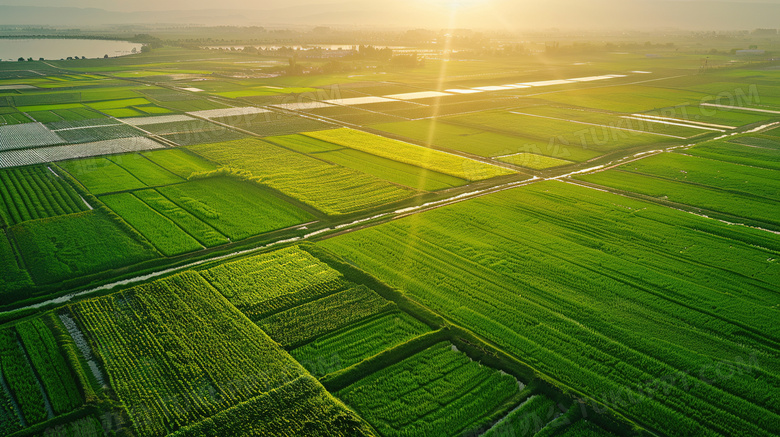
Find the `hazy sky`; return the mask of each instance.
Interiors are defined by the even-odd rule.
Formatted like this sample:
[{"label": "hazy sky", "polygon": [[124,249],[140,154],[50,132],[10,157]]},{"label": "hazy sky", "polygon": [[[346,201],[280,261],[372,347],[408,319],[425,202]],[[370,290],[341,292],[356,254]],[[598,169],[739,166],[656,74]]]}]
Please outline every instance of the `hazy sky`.
[{"label": "hazy sky", "polygon": [[[358,2],[347,0],[221,0],[217,3],[212,0],[0,0],[0,5],[78,7],[89,7],[120,11],[174,10],[183,9],[259,9],[259,10],[291,7],[314,4],[319,5],[327,4],[362,3],[366,6],[379,3],[399,3],[398,0],[362,0]],[[413,0],[417,4],[444,5],[455,2],[465,3],[474,6],[489,6],[490,4],[507,3],[507,0]],[[780,0],[720,0],[726,3],[780,3]],[[519,4],[524,3],[532,4],[537,7],[548,2],[544,0],[512,0],[511,3]],[[632,3],[636,0],[612,0],[616,4]],[[703,1],[707,0],[671,0],[680,2]],[[590,0],[580,0],[585,4]]]},{"label": "hazy sky", "polygon": [[[454,26],[484,29],[507,29],[554,28],[624,30],[670,28],[698,30],[749,29],[780,26],[780,0],[221,0],[216,2],[212,0],[0,0],[0,24],[41,24],[86,26],[131,23],[179,23],[263,25],[324,25],[366,27],[380,26],[389,28]],[[39,11],[2,9],[3,6],[43,6],[97,8],[105,10],[136,13],[87,13],[76,10],[49,10],[45,13]],[[143,14],[139,11],[170,11],[165,13]],[[459,4],[458,13],[451,14],[453,4]]]}]

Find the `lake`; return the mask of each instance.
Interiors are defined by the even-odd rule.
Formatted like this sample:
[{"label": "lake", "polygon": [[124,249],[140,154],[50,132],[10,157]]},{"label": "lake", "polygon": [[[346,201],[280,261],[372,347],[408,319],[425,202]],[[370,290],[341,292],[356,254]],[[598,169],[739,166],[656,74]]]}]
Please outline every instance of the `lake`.
[{"label": "lake", "polygon": [[73,57],[101,58],[105,56],[114,57],[131,54],[134,49],[140,52],[142,44],[123,41],[75,39],[28,39],[0,38],[0,61],[15,61],[20,57],[37,59],[42,58],[49,60],[58,60]]}]

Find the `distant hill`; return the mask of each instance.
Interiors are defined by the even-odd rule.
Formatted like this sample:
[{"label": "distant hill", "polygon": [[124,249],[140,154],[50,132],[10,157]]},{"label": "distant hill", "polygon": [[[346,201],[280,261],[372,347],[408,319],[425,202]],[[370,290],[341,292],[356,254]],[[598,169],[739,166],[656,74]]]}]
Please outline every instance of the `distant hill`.
[{"label": "distant hill", "polygon": [[[0,25],[32,25],[99,26],[122,24],[154,24],[159,23],[221,25],[338,25],[342,26],[399,28],[422,27],[434,28],[447,26],[449,22],[448,0],[357,0],[338,2],[308,0],[293,0],[283,2],[255,2],[256,10],[222,9],[188,9],[155,11],[119,12],[93,8],[30,6],[0,6]],[[524,29],[555,28],[607,29],[611,30],[673,28],[698,30],[705,29],[750,29],[762,27],[780,28],[780,4],[775,2],[691,0],[574,0],[524,1],[494,0],[480,3],[465,9],[458,16],[457,27]],[[57,1],[57,5],[81,3],[77,1]],[[193,5],[206,4],[193,1]],[[235,3],[227,0],[227,6]]]}]

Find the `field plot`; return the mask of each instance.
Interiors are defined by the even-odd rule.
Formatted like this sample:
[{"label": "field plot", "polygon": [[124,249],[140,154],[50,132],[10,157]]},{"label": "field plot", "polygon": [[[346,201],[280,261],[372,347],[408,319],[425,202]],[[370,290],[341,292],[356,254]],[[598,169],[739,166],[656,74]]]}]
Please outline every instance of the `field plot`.
[{"label": "field plot", "polygon": [[99,125],[79,128],[71,128],[53,131],[67,142],[73,144],[94,142],[111,140],[123,138],[140,137],[142,133],[135,128],[125,125],[121,125],[112,124],[108,125],[104,122],[98,121]]},{"label": "field plot", "polygon": [[[0,126],[21,124],[22,123],[28,123],[32,121],[26,116],[15,109],[10,107],[4,107],[0,106]],[[0,103],[2,103],[2,97],[0,97]]]},{"label": "field plot", "polygon": [[26,123],[24,124],[0,126],[0,151],[4,151],[54,145],[64,143],[64,140],[41,123]]},{"label": "field plot", "polygon": [[83,158],[106,155],[160,149],[164,147],[151,139],[140,137],[127,138],[89,143],[59,146],[43,147],[32,150],[16,150],[0,151],[0,168],[5,168]]},{"label": "field plot", "polygon": [[58,415],[72,411],[83,403],[82,396],[69,367],[60,352],[53,334],[40,318],[25,321],[15,326],[23,346],[36,373],[39,377],[54,415]]},{"label": "field plot", "polygon": [[405,313],[401,312],[391,312],[366,321],[357,323],[327,335],[319,337],[307,344],[291,351],[291,355],[311,373],[315,376],[320,377],[332,372],[346,368],[391,347],[395,346],[430,331],[429,327]]},{"label": "field plot", "polygon": [[299,247],[292,247],[220,265],[201,272],[201,274],[235,306],[254,321],[296,306],[307,301],[331,294],[343,289],[346,283],[341,274]]},{"label": "field plot", "polygon": [[142,190],[133,192],[134,195],[160,214],[174,223],[180,228],[205,247],[212,247],[228,243],[230,239],[188,211],[182,208],[155,190],[152,189],[148,190]]},{"label": "field plot", "polygon": [[327,142],[303,135],[291,135],[293,136],[271,137],[265,139],[275,144],[295,150],[338,165],[372,175],[389,182],[424,191],[432,191],[464,185],[467,181],[452,176],[432,171],[413,165],[392,160]]},{"label": "field plot", "polygon": [[[16,299],[18,291],[32,286],[32,281],[28,273],[25,269],[21,268],[17,260],[15,252],[8,239],[5,230],[0,229],[0,271],[4,272],[0,279],[0,298],[4,302],[10,302]],[[23,294],[18,295],[21,298]]]},{"label": "field plot", "polygon": [[196,273],[188,272],[112,295],[75,304],[70,308],[97,346],[97,353],[101,356],[113,388],[125,406],[138,435],[145,437],[164,436],[188,423],[194,423],[213,416],[226,409],[283,386],[303,374],[305,370],[214,290]]},{"label": "field plot", "polygon": [[221,123],[248,131],[261,136],[273,136],[286,135],[308,131],[318,130],[332,128],[332,125],[316,120],[295,116],[271,112],[243,116],[214,117],[209,118],[215,122]]},{"label": "field plot", "polygon": [[[780,150],[771,148],[759,147],[736,143],[736,139],[730,142],[722,141],[715,141],[699,144],[691,148],[686,149],[684,153],[711,159],[767,169],[780,170]],[[745,141],[745,137],[741,137],[738,141]]]},{"label": "field plot", "polygon": [[187,179],[194,173],[201,173],[215,170],[218,167],[213,163],[185,150],[173,149],[162,150],[142,153],[144,157],[173,173],[183,178]]},{"label": "field plot", "polygon": [[86,275],[139,262],[159,256],[157,252],[144,240],[138,235],[133,235],[103,214],[96,211],[88,211],[83,213],[25,222],[9,228],[7,232],[16,240],[20,254],[30,274],[37,284],[46,284]]},{"label": "field plot", "polygon": [[303,304],[260,320],[257,323],[270,337],[286,348],[294,348],[327,333],[344,327],[358,321],[395,308],[395,304],[386,300],[365,286],[346,283],[346,289],[314,301]]},{"label": "field plot", "polygon": [[383,436],[457,436],[480,427],[482,419],[501,406],[519,391],[518,382],[512,377],[481,365],[456,350],[448,343],[439,343],[431,348],[366,377],[335,394],[353,408]]},{"label": "field plot", "polygon": [[314,218],[308,213],[288,203],[266,189],[253,183],[241,181],[227,177],[212,178],[195,180],[186,183],[159,188],[158,191],[167,198],[234,241],[244,239],[248,237],[310,221]]},{"label": "field plot", "polygon": [[553,400],[543,395],[534,395],[529,398],[509,414],[483,434],[484,437],[500,437],[510,435],[519,436],[534,436],[544,428],[560,412]]},{"label": "field plot", "polygon": [[636,162],[630,163],[610,171],[586,175],[577,176],[577,179],[596,184],[645,195],[708,210],[745,218],[780,226],[780,218],[776,215],[780,207],[780,188],[773,170],[759,169],[694,157],[682,156],[675,154],[662,154]]},{"label": "field plot", "polygon": [[148,240],[165,256],[173,256],[202,249],[201,244],[180,228],[172,221],[150,207],[132,193],[121,193],[99,197],[99,199],[126,221]]},{"label": "field plot", "polygon": [[223,436],[241,437],[260,436],[274,437],[278,436],[345,437],[374,436],[372,430],[357,415],[335,399],[311,376],[304,375],[271,392],[251,399],[201,422],[184,428],[172,434],[171,437],[190,437]]},{"label": "field plot", "polygon": [[348,123],[360,125],[365,125],[379,123],[388,123],[408,120],[407,118],[399,116],[365,110],[358,106],[333,106],[326,108],[319,108],[306,111],[313,115],[329,118],[336,120],[343,123]]},{"label": "field plot", "polygon": [[100,194],[137,189],[147,187],[144,183],[128,171],[109,159],[101,157],[60,162],[58,166],[68,172],[82,184],[87,189],[94,194]]},{"label": "field plot", "polygon": [[519,153],[530,153],[579,162],[599,156],[597,152],[574,147],[568,147],[552,137],[541,140],[487,131],[481,129],[446,123],[440,120],[420,120],[404,122],[374,125],[370,127],[436,146],[487,157],[501,156]]},{"label": "field plot", "polygon": [[536,170],[540,170],[572,164],[571,161],[530,153],[519,153],[506,156],[496,157],[497,160],[503,162],[519,166]]},{"label": "field plot", "polygon": [[[423,304],[493,342],[514,356],[566,385],[597,398],[651,428],[679,435],[775,435],[780,422],[776,403],[779,362],[767,349],[778,341],[776,284],[780,278],[780,245],[771,233],[724,224],[650,203],[559,182],[543,182],[333,238],[320,243]],[[686,369],[701,369],[721,361],[742,370],[727,380],[714,377],[714,367],[688,374]],[[640,380],[652,385],[671,374],[680,375],[680,382],[649,394]],[[615,402],[608,393],[620,393],[641,401],[634,403]],[[760,364],[748,360],[754,353],[763,357]]]},{"label": "field plot", "polygon": [[392,160],[416,166],[469,181],[477,181],[515,173],[510,170],[439,151],[402,142],[363,132],[346,129],[305,133],[308,136],[358,150]]},{"label": "field plot", "polygon": [[[18,341],[15,331],[9,327],[0,331],[0,364],[2,365],[4,382],[13,394],[25,423],[31,425],[42,422],[49,418],[46,408],[45,394],[29,362],[25,352]],[[6,422],[6,426],[12,425]]]},{"label": "field plot", "polygon": [[611,125],[607,124],[582,124],[561,119],[544,118],[516,112],[493,112],[446,118],[446,123],[453,123],[477,129],[494,130],[500,133],[524,137],[545,143],[556,142],[564,147],[602,152],[647,145],[677,143],[686,138],[684,137],[651,133],[647,131],[634,129],[641,126],[634,124]]},{"label": "field plot", "polygon": [[678,119],[674,117],[666,117],[660,120],[661,115],[645,114],[625,114],[588,110],[583,108],[556,106],[532,106],[509,111],[510,114],[524,114],[543,119],[536,121],[551,120],[556,120],[582,123],[583,126],[594,125],[607,127],[620,130],[652,133],[674,137],[688,138],[711,132],[726,132],[728,128],[695,124],[695,120],[688,121],[684,119]]},{"label": "field plot", "polygon": [[287,150],[257,139],[247,139],[222,143],[193,146],[190,149],[208,159],[230,167],[244,169],[261,179],[264,184],[330,215],[345,214],[396,201],[409,197],[416,192],[391,184],[378,178],[328,163],[318,159]]},{"label": "field plot", "polygon": [[35,166],[0,170],[0,217],[5,224],[12,225],[25,221],[74,213],[88,210],[89,208],[71,186],[61,178],[44,166]]},{"label": "field plot", "polygon": [[562,92],[546,94],[542,97],[546,100],[569,105],[573,105],[617,112],[630,113],[651,111],[669,107],[697,104],[708,94],[690,91],[635,85],[611,86],[608,93],[600,88],[576,89]]}]

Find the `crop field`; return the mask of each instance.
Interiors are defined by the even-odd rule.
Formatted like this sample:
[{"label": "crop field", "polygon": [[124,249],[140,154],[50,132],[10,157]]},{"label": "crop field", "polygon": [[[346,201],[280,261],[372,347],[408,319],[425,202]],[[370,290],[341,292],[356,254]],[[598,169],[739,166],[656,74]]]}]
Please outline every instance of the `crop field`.
[{"label": "crop field", "polygon": [[[777,341],[774,284],[778,281],[777,241],[761,230],[741,229],[648,203],[557,182],[547,182],[430,212],[413,221],[407,219],[330,239],[321,243],[427,306],[499,344],[504,349],[569,386],[603,400],[611,408],[627,413],[651,428],[666,429],[673,422],[675,434],[732,435],[738,428],[756,435],[776,434],[777,408],[762,394],[769,386],[756,391],[760,381],[777,379],[775,359],[767,356],[760,366],[748,361],[751,354],[762,353],[764,341]],[[680,384],[668,385],[668,391],[650,393],[635,381],[651,381],[689,369],[698,369],[711,362],[713,356],[724,357],[733,365],[743,364],[742,373],[726,381],[713,379],[711,370],[681,376]],[[642,401],[633,403],[610,400],[610,393],[624,393]],[[676,314],[674,322],[663,316],[658,318],[652,314]],[[611,266],[597,275],[598,266]],[[702,377],[713,384],[700,384]],[[478,231],[487,226],[489,234]]]},{"label": "crop field", "polygon": [[31,276],[37,284],[48,284],[78,276],[86,275],[139,262],[159,256],[157,252],[143,238],[124,229],[103,213],[96,211],[88,211],[77,214],[24,222],[8,228],[7,232],[17,243],[19,253]]},{"label": "crop field", "polygon": [[697,157],[682,156],[672,153],[665,153],[634,163],[630,163],[611,171],[589,175],[577,176],[579,180],[625,191],[637,193],[699,208],[703,210],[724,213],[736,217],[745,218],[779,227],[780,223],[777,212],[780,207],[780,189],[773,171],[720,162]]},{"label": "crop field", "polygon": [[149,207],[168,219],[201,244],[206,247],[212,247],[228,243],[230,239],[185,209],[179,206],[155,190],[151,189],[147,190],[134,191],[133,195],[144,202]]},{"label": "crop field", "polygon": [[780,150],[771,148],[759,148],[749,145],[739,144],[732,140],[731,142],[721,141],[713,141],[697,145],[685,151],[686,154],[708,158],[715,160],[756,167],[775,170],[780,170]]},{"label": "crop field", "polygon": [[[72,312],[97,344],[97,353],[101,356],[112,384],[119,397],[127,406],[128,413],[138,434],[144,436],[164,436],[187,423],[200,421],[262,394],[266,394],[301,376],[305,371],[261,330],[242,315],[195,273],[184,273],[168,279],[147,284],[107,297],[86,301],[71,307]],[[185,356],[190,357],[186,366],[177,364],[177,360]]]},{"label": "crop field", "polygon": [[393,140],[359,131],[344,129],[306,133],[307,136],[347,147],[396,161],[408,164],[469,181],[476,181],[514,173],[509,170],[443,152]]},{"label": "crop field", "polygon": [[434,191],[463,185],[468,182],[459,178],[413,165],[385,158],[379,156],[320,140],[304,135],[292,135],[294,136],[270,137],[265,140],[270,142],[341,166],[372,175],[389,182],[424,191]]},{"label": "crop field", "polygon": [[273,339],[286,348],[293,348],[329,332],[345,327],[352,323],[375,315],[393,309],[394,305],[363,285],[357,285],[347,284],[346,290],[301,305],[273,315],[257,321],[258,325]]},{"label": "crop field", "polygon": [[191,150],[204,157],[225,166],[247,170],[255,177],[260,178],[264,184],[313,207],[326,214],[345,214],[400,200],[411,196],[414,192],[408,189],[394,185],[380,179],[281,148],[257,139],[248,139],[229,142],[192,146]]},{"label": "crop field", "polygon": [[0,278],[0,289],[2,292],[0,295],[4,302],[14,300],[15,293],[25,294],[19,292],[32,286],[32,281],[27,271],[20,266],[13,248],[7,237],[5,230],[0,229],[0,264],[3,274]]},{"label": "crop field", "polygon": [[180,228],[175,223],[146,204],[132,193],[120,193],[100,197],[100,200],[126,221],[148,240],[165,256],[173,256],[197,250],[202,248],[201,244]]},{"label": "crop field", "polygon": [[262,394],[194,425],[183,428],[170,436],[175,437],[195,437],[219,435],[285,436],[304,435],[314,437],[341,437],[374,436],[371,428],[353,412],[336,400],[312,377],[303,375],[268,394]]},{"label": "crop field", "polygon": [[[329,373],[341,370],[383,351],[430,331],[429,327],[405,313],[401,312],[390,312],[369,320],[352,325],[327,335],[321,336],[315,340],[291,351],[291,355],[315,376],[321,377]],[[331,361],[333,357],[337,358],[336,362]]]},{"label": "crop field", "polygon": [[374,125],[370,127],[386,132],[437,146],[485,157],[490,157],[521,153],[530,153],[573,161],[585,161],[598,156],[597,152],[580,148],[567,146],[553,136],[540,140],[484,130],[446,123],[440,120],[421,120],[414,121]]},{"label": "crop field", "polygon": [[450,343],[440,343],[399,363],[368,376],[336,394],[341,399],[375,427],[380,434],[385,436],[426,435],[457,435],[479,427],[481,419],[500,406],[519,391],[518,382],[512,377],[481,365],[471,360],[465,354],[457,352]]},{"label": "crop field", "polygon": [[499,161],[519,166],[536,170],[540,170],[567,165],[572,163],[571,161],[530,153],[519,153],[495,158]]},{"label": "crop field", "polygon": [[81,212],[89,209],[88,207],[71,186],[47,167],[40,166],[0,170],[0,217],[5,224],[12,225],[25,221]]},{"label": "crop field", "polygon": [[[209,24],[125,25],[109,30],[110,45],[125,39],[143,49],[127,56],[80,58],[0,62],[0,436],[17,437],[532,437],[770,437],[780,435],[780,154],[780,40],[757,9],[776,6],[731,0],[717,7],[738,10],[733,23],[757,23],[743,31],[704,30],[702,21],[669,33],[639,30],[659,14],[633,14],[640,23],[633,32],[512,32],[497,25],[488,33],[459,27],[483,15],[484,2],[457,2],[458,30],[368,30],[289,23],[287,28],[259,27],[295,9],[233,18],[260,22],[244,28]],[[0,25],[0,49],[31,34],[77,45],[98,34],[80,25]],[[550,5],[523,8],[504,2],[544,28],[531,14]],[[688,2],[675,9],[675,20],[702,6]],[[414,5],[402,11],[435,10],[443,5]],[[335,6],[327,13],[342,20],[352,17]],[[598,16],[624,16],[630,5]],[[510,26],[523,26],[509,14],[501,15]]]},{"label": "crop field", "polygon": [[57,416],[71,413],[84,403],[79,386],[72,373],[71,363],[62,352],[52,332],[41,318],[34,318],[0,330],[0,363],[3,369],[3,388],[0,392],[0,429],[6,436],[25,427],[35,425]]},{"label": "crop field", "polygon": [[508,435],[523,436],[533,436],[542,431],[549,422],[554,419],[557,413],[559,412],[554,401],[543,395],[534,395],[525,401],[518,407],[500,421],[494,425],[483,435],[486,437],[496,437]]},{"label": "crop field", "polygon": [[242,116],[235,116],[219,117],[209,118],[213,121],[245,130],[261,136],[273,136],[286,135],[303,132],[330,128],[333,127],[323,122],[306,118],[270,112],[266,113]]},{"label": "crop field", "polygon": [[169,149],[142,153],[144,157],[173,173],[185,179],[190,178],[191,174],[209,172],[217,169],[216,165],[196,155],[180,149]]},{"label": "crop field", "polygon": [[274,194],[254,183],[237,180],[233,178],[223,177],[196,180],[181,184],[158,188],[158,192],[182,208],[234,241],[273,230],[280,229],[307,222],[313,218],[310,214],[288,203]]},{"label": "crop field", "polygon": [[257,320],[299,305],[305,302],[331,294],[344,288],[345,282],[340,273],[301,249],[295,247],[272,252],[238,261],[223,264],[200,273],[234,305],[252,320]]}]

